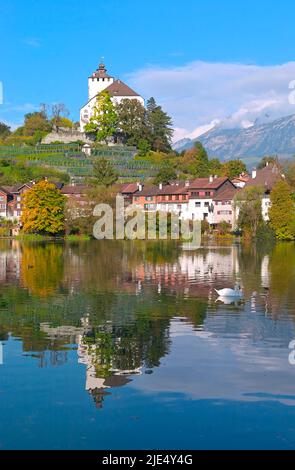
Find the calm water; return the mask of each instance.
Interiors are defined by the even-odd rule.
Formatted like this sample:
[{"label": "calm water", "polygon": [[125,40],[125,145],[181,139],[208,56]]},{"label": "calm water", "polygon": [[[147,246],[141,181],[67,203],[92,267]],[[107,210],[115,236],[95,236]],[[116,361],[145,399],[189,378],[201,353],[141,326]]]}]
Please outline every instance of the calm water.
[{"label": "calm water", "polygon": [[[288,364],[289,344],[295,337],[295,246],[286,244],[270,247],[236,246],[204,248],[192,253],[184,251],[176,244],[96,242],[76,244],[22,244],[15,242],[0,242],[0,339],[3,345],[3,363],[0,367],[0,449],[146,449],[295,448],[295,367]],[[233,285],[237,279],[245,289],[245,302],[227,305],[216,299],[215,289]]]}]

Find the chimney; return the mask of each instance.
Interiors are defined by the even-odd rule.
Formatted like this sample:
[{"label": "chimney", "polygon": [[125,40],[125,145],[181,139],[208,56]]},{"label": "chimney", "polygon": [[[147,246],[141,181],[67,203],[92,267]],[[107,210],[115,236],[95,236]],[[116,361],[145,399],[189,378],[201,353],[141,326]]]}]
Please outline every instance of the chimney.
[{"label": "chimney", "polygon": [[185,183],[185,187],[189,187],[190,186],[190,182],[188,179]]},{"label": "chimney", "polygon": [[143,191],[143,185],[139,182],[137,183],[138,191],[141,192]]},{"label": "chimney", "polygon": [[159,186],[159,190],[162,190],[163,188],[163,183],[160,183]]},{"label": "chimney", "polygon": [[256,179],[257,175],[257,169],[255,168],[253,168],[252,173],[252,179]]},{"label": "chimney", "polygon": [[211,183],[215,182],[214,181],[214,177],[211,175],[210,174],[209,181]]}]

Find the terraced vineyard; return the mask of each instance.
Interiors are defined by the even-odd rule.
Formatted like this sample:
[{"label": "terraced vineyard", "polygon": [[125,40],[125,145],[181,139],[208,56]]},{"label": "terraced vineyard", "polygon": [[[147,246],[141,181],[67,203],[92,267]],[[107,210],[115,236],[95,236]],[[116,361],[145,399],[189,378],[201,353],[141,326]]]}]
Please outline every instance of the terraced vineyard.
[{"label": "terraced vineyard", "polygon": [[116,169],[121,179],[142,179],[155,176],[160,168],[145,159],[139,160],[135,160],[136,148],[116,146],[112,147],[103,147],[93,150],[91,157],[87,157],[81,150],[81,146],[74,144],[68,145],[39,145],[34,148],[26,147],[0,147],[0,158],[12,159],[15,161],[20,160],[24,161],[31,166],[43,166],[53,168],[67,173],[72,177],[87,177],[92,175],[93,169],[93,164],[96,159],[105,158],[109,160]]}]

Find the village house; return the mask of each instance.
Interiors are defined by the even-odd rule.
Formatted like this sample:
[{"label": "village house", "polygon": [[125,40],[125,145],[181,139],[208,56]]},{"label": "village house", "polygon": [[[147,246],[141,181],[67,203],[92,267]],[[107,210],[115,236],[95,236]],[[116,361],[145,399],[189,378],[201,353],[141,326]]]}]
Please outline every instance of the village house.
[{"label": "village house", "polygon": [[232,180],[231,180],[234,185],[238,188],[243,189],[250,179],[251,178],[249,174],[247,173],[242,173],[241,175],[237,177]]},{"label": "village house", "polygon": [[237,210],[234,203],[234,200],[240,189],[228,187],[224,189],[217,192],[214,198],[214,214],[213,218],[214,222],[214,225],[218,225],[224,222],[228,223],[232,228],[236,228],[237,224]]},{"label": "village house", "polygon": [[118,193],[122,196],[123,196],[125,201],[125,205],[128,205],[133,203],[133,197],[135,193],[137,193],[142,184],[139,183],[124,183],[126,184],[117,185]]},{"label": "village house", "polygon": [[259,187],[263,189],[262,208],[262,213],[264,221],[267,222],[269,221],[269,209],[271,205],[271,200],[270,195],[272,190],[276,183],[284,179],[285,178],[280,167],[277,163],[267,163],[263,169],[259,170],[253,169],[251,178],[244,187]]},{"label": "village house", "polygon": [[133,199],[132,201],[134,205],[144,210],[149,212],[152,211],[157,211],[157,200],[159,188],[156,186],[150,185],[152,186],[144,186],[139,184],[137,190],[137,192],[133,194]]},{"label": "village house", "polygon": [[233,200],[238,190],[228,178],[211,178],[202,178],[191,181],[181,182],[171,182],[163,187],[162,183],[158,186],[151,185],[145,186],[141,184],[125,186],[120,189],[120,194],[127,198],[128,193],[128,201],[138,207],[148,212],[154,211],[177,214],[180,219],[189,220],[197,220],[202,221],[207,220],[209,224],[213,226],[225,221],[233,226],[235,225],[236,215],[235,217]]},{"label": "village house", "polygon": [[170,213],[178,214],[180,218],[185,219],[188,211],[189,197],[188,187],[184,185],[170,185],[164,186],[160,185],[159,187],[157,199],[157,207],[159,211]]},{"label": "village house", "polygon": [[210,225],[214,225],[217,223],[214,218],[215,214],[214,208],[215,204],[214,199],[218,193],[226,189],[236,189],[232,182],[227,177],[215,177],[211,176],[208,178],[200,178],[191,182],[188,189],[189,195],[188,211],[185,217],[191,220],[207,221]]}]

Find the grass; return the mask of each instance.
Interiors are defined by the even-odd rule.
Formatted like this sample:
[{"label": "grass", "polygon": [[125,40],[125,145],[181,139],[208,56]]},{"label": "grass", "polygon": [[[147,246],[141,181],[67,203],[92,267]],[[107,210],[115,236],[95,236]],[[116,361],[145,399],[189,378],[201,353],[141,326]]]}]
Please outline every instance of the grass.
[{"label": "grass", "polygon": [[68,241],[72,242],[83,241],[87,241],[91,240],[91,237],[87,235],[68,235],[64,238]]}]

